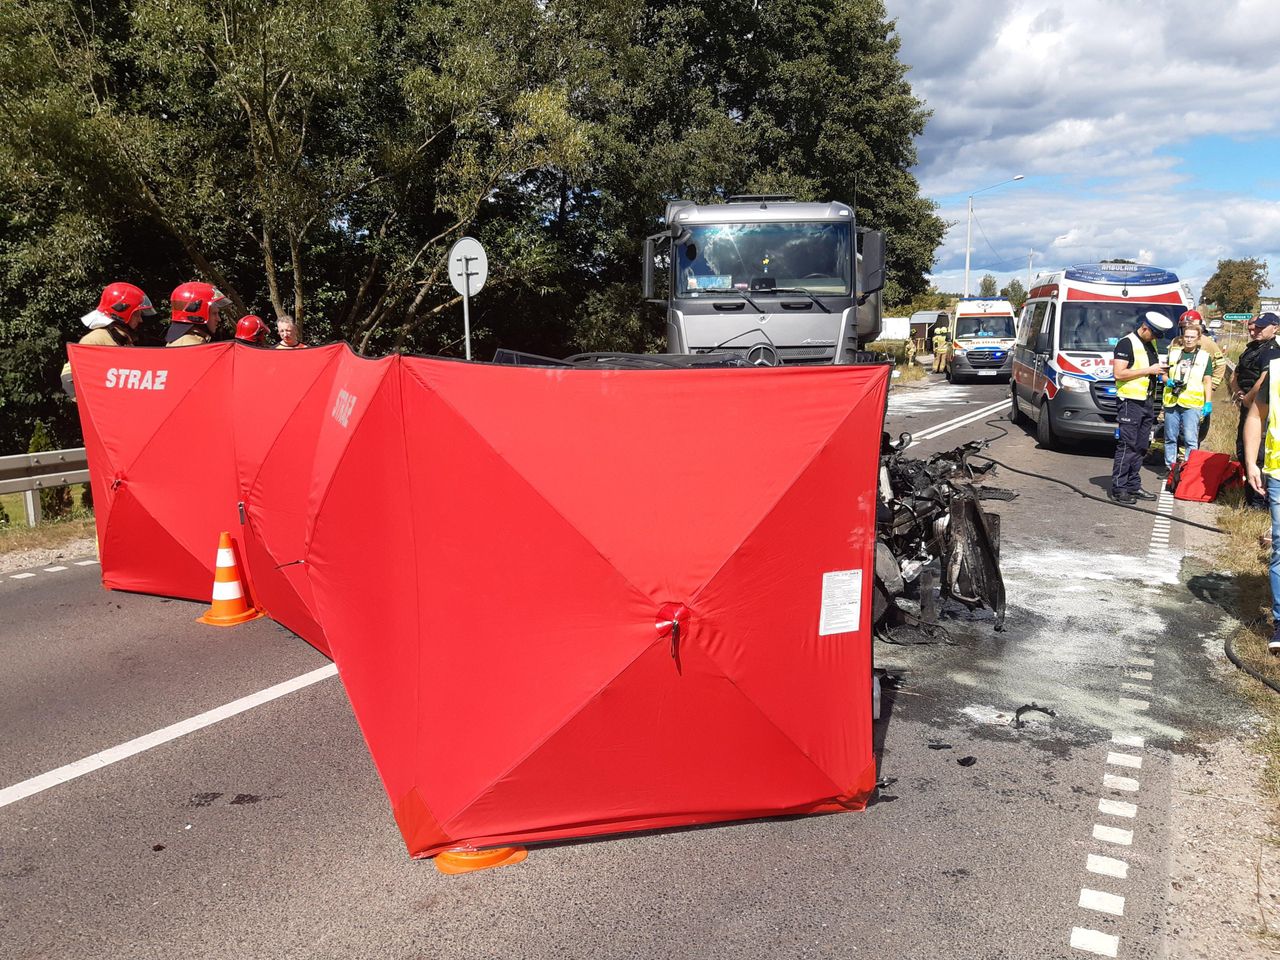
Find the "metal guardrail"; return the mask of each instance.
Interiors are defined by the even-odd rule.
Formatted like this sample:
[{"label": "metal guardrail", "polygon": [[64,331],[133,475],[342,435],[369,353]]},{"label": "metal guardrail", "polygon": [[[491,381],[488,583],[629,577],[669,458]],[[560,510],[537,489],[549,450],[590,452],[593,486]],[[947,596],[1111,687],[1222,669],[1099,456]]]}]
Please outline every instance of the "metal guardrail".
[{"label": "metal guardrail", "polygon": [[90,481],[85,448],[74,448],[0,457],[0,494],[19,492],[23,493],[27,524],[33,528],[41,521],[40,490]]}]

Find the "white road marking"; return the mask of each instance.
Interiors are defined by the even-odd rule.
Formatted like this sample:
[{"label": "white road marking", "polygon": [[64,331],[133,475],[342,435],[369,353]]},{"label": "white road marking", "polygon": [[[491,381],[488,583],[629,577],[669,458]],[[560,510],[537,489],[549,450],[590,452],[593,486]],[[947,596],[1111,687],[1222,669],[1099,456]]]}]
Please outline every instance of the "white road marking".
[{"label": "white road marking", "polygon": [[1111,765],[1140,769],[1142,766],[1142,757],[1136,755],[1113,752],[1108,752],[1107,763]]},{"label": "white road marking", "polygon": [[1121,682],[1121,689],[1128,692],[1148,694],[1152,693],[1152,688],[1150,685],[1127,682]]},{"label": "white road marking", "polygon": [[36,576],[36,574],[27,572],[10,575],[10,579],[17,579],[19,580],[24,579],[31,578]]},{"label": "white road marking", "polygon": [[917,435],[913,435],[913,440],[908,449],[915,446],[919,443],[942,435],[971,424],[1008,407],[1008,402],[1003,400],[962,416],[935,426],[927,428]]},{"label": "white road marking", "polygon": [[1117,936],[1107,934],[1094,930],[1076,927],[1072,929],[1070,944],[1072,948],[1112,958],[1117,956],[1119,941]]},{"label": "white road marking", "polygon": [[100,562],[96,559],[86,559],[88,560],[75,561],[75,566],[84,566],[95,565]]},{"label": "white road marking", "polygon": [[1133,666],[1150,667],[1154,667],[1154,659],[1142,657],[1130,657],[1128,663]]},{"label": "white road marking", "polygon": [[1120,746],[1140,749],[1144,747],[1145,743],[1144,737],[1139,735],[1115,733],[1112,737],[1112,742]]},{"label": "white road marking", "polygon": [[1131,803],[1103,798],[1099,800],[1098,807],[1100,813],[1128,818],[1132,818],[1136,816],[1137,806]]},{"label": "white road marking", "polygon": [[1123,860],[1089,853],[1087,861],[1087,870],[1093,873],[1120,879],[1127,879],[1128,871],[1128,864]]},{"label": "white road marking", "polygon": [[1135,779],[1108,774],[1104,774],[1103,781],[1106,788],[1129,792],[1137,792],[1139,789],[1139,782]]},{"label": "white road marking", "polygon": [[1153,678],[1151,671],[1132,670],[1128,670],[1125,675],[1133,679],[1150,682]]},{"label": "white road marking", "polygon": [[44,572],[50,573],[63,571],[69,568],[65,566],[53,566],[49,568],[44,568]]},{"label": "white road marking", "polygon": [[1080,891],[1079,907],[1118,916],[1123,916],[1124,910],[1124,897],[1101,891],[1085,888]]},{"label": "white road marking", "polygon": [[0,791],[0,808],[186,735],[336,675],[337,666],[333,663],[264,689],[203,713],[110,748],[4,789]]},{"label": "white road marking", "polygon": [[1137,711],[1146,711],[1149,707],[1149,702],[1144,700],[1120,697],[1118,702],[1120,707],[1126,709],[1131,709]]},{"label": "white road marking", "polygon": [[1093,829],[1093,837],[1101,841],[1118,845],[1127,846],[1132,845],[1133,831],[1096,824]]}]

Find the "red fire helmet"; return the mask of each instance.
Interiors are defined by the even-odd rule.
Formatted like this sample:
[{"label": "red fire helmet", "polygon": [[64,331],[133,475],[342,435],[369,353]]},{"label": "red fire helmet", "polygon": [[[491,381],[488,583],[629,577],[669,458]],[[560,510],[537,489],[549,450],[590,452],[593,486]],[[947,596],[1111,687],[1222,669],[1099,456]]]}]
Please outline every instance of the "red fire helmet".
[{"label": "red fire helmet", "polygon": [[174,290],[171,296],[171,319],[173,323],[207,324],[210,318],[210,307],[216,307],[220,309],[230,304],[229,299],[211,284],[200,282],[189,282],[181,285]]},{"label": "red fire helmet", "polygon": [[1203,322],[1203,317],[1201,313],[1196,310],[1192,309],[1184,312],[1179,319],[1180,324],[1185,325],[1191,323],[1196,323],[1198,324]]},{"label": "red fire helmet", "polygon": [[97,308],[99,312],[118,319],[131,326],[135,325],[136,318],[154,316],[156,312],[148,297],[142,289],[132,284],[124,282],[114,282],[103,290]]},{"label": "red fire helmet", "polygon": [[256,345],[260,345],[264,343],[268,332],[268,328],[262,319],[257,315],[249,314],[240,319],[236,328],[235,339]]}]

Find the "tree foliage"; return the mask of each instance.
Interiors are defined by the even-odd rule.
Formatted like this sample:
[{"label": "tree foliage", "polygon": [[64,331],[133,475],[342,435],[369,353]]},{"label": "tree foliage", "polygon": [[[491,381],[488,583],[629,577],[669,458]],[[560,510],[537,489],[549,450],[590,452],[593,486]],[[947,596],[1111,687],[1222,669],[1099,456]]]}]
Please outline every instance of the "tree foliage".
[{"label": "tree foliage", "polygon": [[240,311],[294,314],[311,342],[345,338],[364,352],[460,353],[457,297],[447,280],[444,256],[457,237],[470,232],[490,249],[491,281],[473,307],[473,333],[480,352],[502,344],[546,353],[586,347],[657,347],[661,324],[638,300],[640,240],[654,231],[668,199],[710,200],[739,192],[789,192],[800,198],[856,203],[860,223],[888,231],[890,303],[922,293],[944,227],[910,172],[928,113],[910,89],[882,0],[492,0],[484,4],[439,0],[125,0],[14,0],[0,7],[0,347],[0,444],[11,444],[43,416],[64,436],[74,430],[73,408],[55,393],[62,344],[82,332],[76,323],[110,279],[133,279],[162,307],[178,282],[200,277],[221,286]]},{"label": "tree foliage", "polygon": [[1214,274],[1206,283],[1201,293],[1201,301],[1216,302],[1225,313],[1251,313],[1257,308],[1260,293],[1269,283],[1267,262],[1253,258],[1219,260]]},{"label": "tree foliage", "polygon": [[1001,289],[999,295],[1009,301],[1015,313],[1019,313],[1028,296],[1027,290],[1025,288],[1017,278],[1012,278],[1007,286]]},{"label": "tree foliage", "polygon": [[996,297],[998,294],[998,283],[994,275],[990,274],[985,274],[981,279],[977,295],[981,297]]}]

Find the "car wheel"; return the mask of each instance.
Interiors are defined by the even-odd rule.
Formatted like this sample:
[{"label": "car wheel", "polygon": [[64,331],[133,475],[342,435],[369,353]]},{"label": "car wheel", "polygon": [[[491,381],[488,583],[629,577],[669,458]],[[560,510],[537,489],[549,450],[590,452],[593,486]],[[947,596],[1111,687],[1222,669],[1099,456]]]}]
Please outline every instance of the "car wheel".
[{"label": "car wheel", "polygon": [[1010,422],[1016,425],[1025,425],[1027,421],[1025,414],[1023,414],[1017,402],[1016,395],[1016,390],[1011,386],[1010,395],[1011,407],[1010,405],[1009,418]]},{"label": "car wheel", "polygon": [[1051,450],[1056,449],[1060,444],[1051,422],[1051,411],[1049,403],[1046,399],[1039,408],[1039,418],[1037,423],[1036,436],[1037,442],[1040,447]]}]

